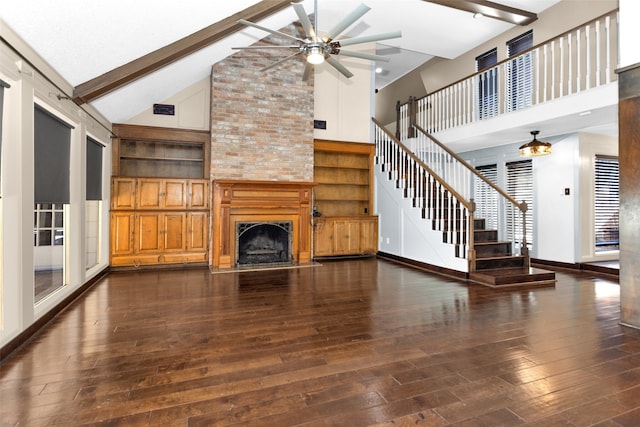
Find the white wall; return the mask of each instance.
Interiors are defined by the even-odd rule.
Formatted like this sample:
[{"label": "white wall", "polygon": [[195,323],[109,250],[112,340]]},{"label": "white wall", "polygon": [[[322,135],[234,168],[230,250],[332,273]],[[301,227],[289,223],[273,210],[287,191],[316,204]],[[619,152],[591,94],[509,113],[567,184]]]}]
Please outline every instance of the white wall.
[{"label": "white wall", "polygon": [[[535,244],[534,253],[535,258],[566,263],[573,263],[577,261],[576,254],[577,225],[579,220],[576,201],[581,197],[581,188],[577,185],[578,163],[578,135],[574,134],[552,139],[543,139],[553,143],[553,151],[551,155],[535,158],[533,163],[534,209],[534,240]],[[569,189],[569,195],[565,195],[565,189]]]},{"label": "white wall", "polygon": [[428,264],[463,272],[468,272],[468,263],[467,259],[455,257],[455,245],[442,243],[443,232],[431,230],[431,222],[423,219],[421,215],[421,209],[413,207],[411,199],[402,197],[403,190],[396,188],[395,180],[388,180],[388,172],[381,172],[379,165],[375,165],[375,173],[376,213],[379,217],[379,251]]},{"label": "white wall", "polygon": [[153,114],[153,106],[150,104],[149,108],[140,114],[126,121],[126,124],[197,130],[210,130],[210,107],[211,87],[210,78],[208,77],[184,89],[160,103],[165,104],[175,105],[175,115],[161,115]]},{"label": "white wall", "polygon": [[[327,130],[314,129],[314,138],[319,139],[356,142],[366,142],[370,141],[372,86],[372,66],[371,61],[352,58],[343,58],[339,61],[355,75],[348,79],[343,76],[326,62],[315,67],[314,96],[314,119],[327,121]],[[363,44],[356,50],[372,53],[372,44]]]},{"label": "white wall", "polygon": [[[110,152],[110,123],[90,108],[83,110],[65,97],[72,93],[73,88],[58,75],[27,45],[12,32],[4,23],[0,22],[0,36],[4,39],[0,46],[0,78],[10,84],[12,88],[5,90],[2,151],[2,180],[3,192],[0,230],[3,256],[0,261],[2,301],[2,325],[0,329],[0,345],[5,345],[108,265],[108,259],[103,259],[99,265],[87,271],[85,267],[85,172],[86,138],[88,134],[104,145],[103,192],[105,200],[109,200]],[[35,305],[34,300],[34,257],[33,234],[34,184],[33,150],[34,138],[34,106],[35,102],[74,126],[71,136],[70,202],[66,222],[65,248],[67,261],[66,276],[66,285]],[[102,223],[100,253],[108,253],[108,219]],[[108,203],[103,203],[101,218],[108,218]]]},{"label": "white wall", "polygon": [[[538,259],[572,264],[592,261],[617,259],[619,253],[594,254],[594,220],[593,216],[594,196],[594,160],[596,154],[617,155],[617,137],[583,133],[565,135],[552,138],[539,138],[553,144],[553,154],[546,156],[533,158],[534,205],[533,210],[533,228],[534,240],[531,256]],[[497,163],[498,167],[498,184],[506,189],[504,164],[523,159],[518,156],[518,144],[511,144],[490,149],[466,152],[459,155],[474,166],[479,166]],[[569,195],[564,194],[568,187]]]},{"label": "white wall", "polygon": [[637,41],[640,39],[640,28],[638,25],[638,19],[640,16],[640,3],[636,0],[619,0],[620,16],[620,67],[622,68],[640,63],[640,49],[638,49]]}]

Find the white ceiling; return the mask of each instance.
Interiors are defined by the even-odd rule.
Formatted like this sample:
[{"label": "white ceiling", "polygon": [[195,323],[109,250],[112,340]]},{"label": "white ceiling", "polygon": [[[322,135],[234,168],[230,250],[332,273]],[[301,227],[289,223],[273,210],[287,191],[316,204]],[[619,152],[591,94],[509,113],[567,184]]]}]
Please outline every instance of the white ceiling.
[{"label": "white ceiling", "polygon": [[[221,20],[254,4],[255,0],[216,1],[212,0],[135,0],[112,0],[108,1],[86,0],[3,0],[0,17],[73,86],[78,85]],[[419,0],[363,0],[372,9],[345,32],[345,36],[358,36],[401,30],[402,38],[385,41],[377,50],[388,54],[392,62],[376,64],[384,69],[376,78],[376,87],[380,88],[434,57],[454,58],[514,26],[491,18],[476,19],[469,13]],[[93,101],[92,105],[113,123],[123,122],[196,82],[210,75],[211,65],[233,53],[231,47],[250,45],[267,34],[259,30],[248,28]],[[362,1],[356,0],[318,0],[318,32],[326,31]],[[560,0],[500,0],[498,3],[538,13]],[[277,30],[298,19],[291,7],[260,22],[263,26]],[[304,7],[310,14],[314,7],[314,0],[304,0]]]}]

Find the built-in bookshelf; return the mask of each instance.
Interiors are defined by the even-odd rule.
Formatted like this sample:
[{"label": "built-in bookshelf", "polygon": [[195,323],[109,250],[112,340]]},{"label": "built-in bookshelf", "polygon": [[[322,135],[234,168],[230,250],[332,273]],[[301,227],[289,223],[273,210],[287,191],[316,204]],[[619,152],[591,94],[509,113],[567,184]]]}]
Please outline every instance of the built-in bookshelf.
[{"label": "built-in bookshelf", "polygon": [[136,177],[205,178],[209,178],[209,133],[205,131],[198,131],[130,125],[114,125],[113,129],[117,136],[114,140],[113,149],[113,176]]},{"label": "built-in bookshelf", "polygon": [[314,147],[314,205],[319,213],[325,216],[347,216],[368,215],[372,214],[372,173],[371,166],[374,146],[372,144],[328,141],[316,141]]}]

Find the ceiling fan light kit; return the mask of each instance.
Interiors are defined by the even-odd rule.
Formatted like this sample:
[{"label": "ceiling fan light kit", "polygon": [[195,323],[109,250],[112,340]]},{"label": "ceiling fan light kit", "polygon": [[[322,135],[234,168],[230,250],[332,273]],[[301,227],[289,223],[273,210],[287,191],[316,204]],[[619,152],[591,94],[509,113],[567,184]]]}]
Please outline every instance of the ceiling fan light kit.
[{"label": "ceiling fan light kit", "polygon": [[298,3],[291,3],[303,29],[302,38],[264,27],[258,24],[244,20],[238,20],[239,23],[295,41],[295,44],[287,45],[258,46],[235,47],[231,49],[293,49],[294,53],[275,62],[265,67],[261,71],[270,69],[284,62],[302,55],[306,60],[306,64],[302,78],[304,82],[309,79],[311,68],[315,65],[320,64],[326,61],[346,78],[350,78],[354,75],[334,57],[338,56],[353,57],[367,60],[389,62],[388,57],[356,51],[346,51],[341,47],[378,41],[401,37],[401,32],[397,31],[373,35],[335,40],[344,31],[369,11],[370,7],[362,4],[340,20],[328,33],[320,38],[317,34],[317,23],[318,11],[317,0],[314,1],[314,11],[315,23],[312,24],[302,4]]}]

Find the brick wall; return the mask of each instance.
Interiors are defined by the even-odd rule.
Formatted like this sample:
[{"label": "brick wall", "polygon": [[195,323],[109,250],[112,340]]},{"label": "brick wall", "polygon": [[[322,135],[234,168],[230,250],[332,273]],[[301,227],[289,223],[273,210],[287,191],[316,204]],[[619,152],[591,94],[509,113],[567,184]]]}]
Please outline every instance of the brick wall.
[{"label": "brick wall", "polygon": [[[287,50],[262,50],[240,51],[213,66],[211,80],[212,93],[211,100],[211,179],[286,181],[313,181],[313,76],[306,82],[300,81],[304,67],[303,58],[296,58],[264,72],[259,70],[291,53]],[[285,40],[279,40],[277,44],[291,44]]]}]

